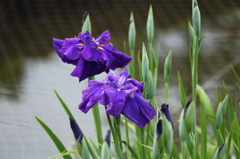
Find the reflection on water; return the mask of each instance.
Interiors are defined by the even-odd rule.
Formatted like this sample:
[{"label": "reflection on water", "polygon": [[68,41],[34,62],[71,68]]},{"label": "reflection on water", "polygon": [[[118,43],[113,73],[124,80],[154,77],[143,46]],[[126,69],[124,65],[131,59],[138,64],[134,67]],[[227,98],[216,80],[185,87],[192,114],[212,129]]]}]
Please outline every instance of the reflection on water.
[{"label": "reflection on water", "polygon": [[[145,28],[149,2],[143,1],[117,1],[113,3],[102,1],[83,2],[79,1],[55,1],[37,0],[29,2],[25,0],[19,1],[13,0],[12,3],[2,2],[3,8],[1,22],[3,28],[1,34],[0,74],[0,158],[12,159],[19,158],[44,158],[58,153],[56,149],[44,131],[34,119],[35,114],[50,126],[63,142],[71,149],[72,136],[67,116],[53,93],[53,88],[58,91],[70,108],[80,124],[85,134],[94,138],[95,134],[91,111],[85,115],[76,108],[81,100],[81,90],[86,86],[86,82],[78,83],[78,79],[69,76],[74,66],[63,64],[53,50],[51,38],[62,38],[76,36],[80,30],[82,14],[86,9],[90,9],[94,37],[98,35],[105,30],[110,29],[112,37],[111,41],[119,50],[123,50],[123,41],[127,41],[130,10],[134,12],[137,31],[137,42],[136,51],[141,48],[141,42],[146,40]],[[235,67],[236,71],[240,74],[240,45],[240,5],[232,1],[210,1],[204,1],[199,2],[202,15],[202,32],[205,36],[199,58],[199,82],[211,96],[215,96],[215,87],[220,87],[223,79],[235,95],[235,78],[227,65],[230,61]],[[159,105],[164,102],[163,83],[163,62],[169,49],[173,49],[173,67],[170,84],[170,102],[171,111],[177,119],[180,113],[179,108],[180,104],[178,96],[177,71],[180,71],[187,94],[191,93],[189,62],[187,21],[191,16],[191,3],[174,0],[172,2],[155,0],[151,1],[154,10],[155,24],[155,38],[154,48],[159,42],[161,46],[160,64],[157,95]],[[103,134],[108,130],[102,107],[102,120],[104,127]],[[103,78],[104,74],[97,76],[98,80]],[[237,95],[240,98],[239,91]]]}]

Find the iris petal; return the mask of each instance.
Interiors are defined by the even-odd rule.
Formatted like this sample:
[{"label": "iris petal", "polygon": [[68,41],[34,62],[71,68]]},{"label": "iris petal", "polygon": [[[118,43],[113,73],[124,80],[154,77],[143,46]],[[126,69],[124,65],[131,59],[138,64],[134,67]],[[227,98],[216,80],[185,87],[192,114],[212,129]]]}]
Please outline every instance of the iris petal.
[{"label": "iris petal", "polygon": [[127,84],[131,84],[130,83],[138,88],[136,94],[137,92],[140,96],[142,94],[144,86],[144,83],[142,82],[140,82],[132,78],[128,79],[126,82]]},{"label": "iris petal", "polygon": [[105,50],[101,50],[105,52],[103,55],[107,60],[106,66],[113,70],[115,70],[115,69],[120,67],[121,68],[125,67],[132,59],[131,57],[123,53],[118,50],[113,48],[112,45],[113,44],[107,44],[101,47]]},{"label": "iris petal", "polygon": [[107,113],[114,116],[119,116],[124,106],[126,99],[128,95],[125,91],[117,91],[119,90],[115,88],[110,86],[106,86],[105,88],[105,92],[108,97],[109,103],[109,104],[106,110]]},{"label": "iris petal", "polygon": [[126,101],[125,106],[122,111],[122,114],[126,116],[127,118],[136,123],[139,127],[143,127],[151,121],[149,120],[152,120],[156,114],[156,112],[155,110],[150,103],[151,102],[146,101],[143,97],[136,93],[132,96],[134,97],[128,96],[128,97]]},{"label": "iris petal", "polygon": [[105,30],[107,31],[104,31],[101,35],[96,38],[96,42],[100,44],[103,44],[107,42],[111,39],[109,30]]},{"label": "iris petal", "polygon": [[69,48],[67,47],[73,46],[79,43],[79,39],[75,38],[65,38],[64,43],[63,42],[62,49],[64,50]]},{"label": "iris petal", "polygon": [[65,50],[64,54],[65,58],[69,60],[75,60],[79,59],[80,55],[81,57],[81,52],[80,51],[82,50],[83,46],[79,45],[74,45],[69,47]]},{"label": "iris petal", "polygon": [[64,42],[64,40],[53,38],[53,44],[54,48],[61,59],[62,57],[63,59],[62,46]]},{"label": "iris petal", "polygon": [[104,92],[103,87],[104,84],[101,82],[94,81],[90,81],[88,82],[90,87],[87,88],[82,91],[83,95],[82,97],[82,101],[79,106],[78,108],[83,112],[86,113],[97,103],[99,103],[103,105],[107,105],[108,104],[108,100]]},{"label": "iris petal", "polygon": [[85,33],[80,32],[78,35],[77,39],[78,38],[80,41],[78,42],[83,43],[84,43],[85,39]]},{"label": "iris petal", "polygon": [[82,56],[85,60],[89,61],[93,61],[98,62],[102,64],[106,63],[105,62],[105,60],[104,60],[101,52],[97,50],[100,50],[90,46],[86,46],[82,51]]},{"label": "iris petal", "polygon": [[125,83],[128,77],[128,71],[129,70],[125,69],[119,74],[118,84],[117,82],[118,88],[122,87]]},{"label": "iris petal", "polygon": [[84,34],[84,43],[87,45],[91,45],[92,44],[92,40],[93,38],[89,32],[87,30]]},{"label": "iris petal", "polygon": [[75,77],[79,77],[79,81],[81,81],[87,78],[95,75],[100,73],[104,71],[105,69],[104,65],[100,65],[96,62],[93,61],[93,62],[86,61],[82,58],[80,57],[76,66],[76,67],[71,74],[71,75]]}]

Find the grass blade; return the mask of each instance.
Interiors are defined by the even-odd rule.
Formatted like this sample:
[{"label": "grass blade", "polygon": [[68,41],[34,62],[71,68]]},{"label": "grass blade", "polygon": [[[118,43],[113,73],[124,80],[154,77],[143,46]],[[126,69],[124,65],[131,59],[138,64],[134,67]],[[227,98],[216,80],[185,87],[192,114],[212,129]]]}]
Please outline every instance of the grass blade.
[{"label": "grass blade", "polygon": [[[60,153],[67,152],[67,150],[62,143],[58,138],[46,124],[36,116],[35,117],[36,119],[43,128],[48,134],[49,136],[52,140],[58,149]],[[71,159],[73,158],[69,155],[66,155],[62,157],[65,159]]]}]

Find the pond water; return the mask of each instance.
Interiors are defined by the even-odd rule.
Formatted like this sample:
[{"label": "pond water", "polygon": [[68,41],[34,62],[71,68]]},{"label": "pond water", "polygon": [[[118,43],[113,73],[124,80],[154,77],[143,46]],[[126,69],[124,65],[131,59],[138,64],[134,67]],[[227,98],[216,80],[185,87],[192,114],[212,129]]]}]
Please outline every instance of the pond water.
[{"label": "pond water", "polygon": [[[37,0],[33,1],[24,0],[3,2],[3,13],[0,20],[2,25],[0,63],[0,158],[13,159],[17,158],[28,159],[45,158],[57,154],[58,152],[51,140],[35,119],[35,115],[44,121],[56,134],[70,150],[73,144],[73,137],[70,129],[68,117],[61,106],[53,91],[55,88],[69,107],[86,135],[96,140],[93,120],[91,112],[85,114],[76,109],[81,100],[81,90],[86,87],[86,81],[79,83],[78,79],[70,76],[73,66],[62,63],[52,47],[52,38],[62,38],[76,36],[81,29],[82,14],[89,8],[92,24],[92,36],[97,36],[107,29],[111,31],[111,41],[117,49],[123,50],[123,42],[127,40],[130,10],[134,12],[137,30],[136,53],[141,47],[141,43],[146,41],[146,23],[149,4],[153,4],[155,25],[154,49],[160,43],[161,51],[157,94],[159,106],[164,103],[163,63],[169,49],[173,49],[173,62],[169,96],[170,111],[174,116],[176,121],[180,115],[180,104],[178,92],[177,71],[180,71],[187,94],[191,94],[191,86],[188,45],[189,45],[187,22],[191,17],[191,1],[178,0],[166,1],[159,0],[145,1],[100,1],[57,1]],[[240,93],[236,90],[235,83],[236,79],[228,66],[229,62],[234,66],[236,71],[240,75],[240,3],[233,0],[227,1],[210,1],[204,0],[199,3],[202,16],[202,31],[205,35],[199,57],[199,82],[215,103],[215,88],[220,86],[223,79],[239,103]],[[100,107],[103,129],[103,135],[108,129],[103,107]],[[103,80],[105,73],[95,77]]]}]

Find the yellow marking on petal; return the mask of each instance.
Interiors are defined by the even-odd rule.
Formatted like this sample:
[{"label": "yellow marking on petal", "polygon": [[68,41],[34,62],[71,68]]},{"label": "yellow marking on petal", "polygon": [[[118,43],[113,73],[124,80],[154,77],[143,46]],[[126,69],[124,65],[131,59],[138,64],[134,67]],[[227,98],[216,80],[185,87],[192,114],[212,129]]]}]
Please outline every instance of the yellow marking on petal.
[{"label": "yellow marking on petal", "polygon": [[102,50],[105,50],[101,47],[96,47]]},{"label": "yellow marking on petal", "polygon": [[76,45],[85,45],[81,43],[79,44]]},{"label": "yellow marking on petal", "polygon": [[129,95],[132,97],[134,97],[134,94]]},{"label": "yellow marking on petal", "polygon": [[120,91],[122,89],[119,88],[116,90]]}]

